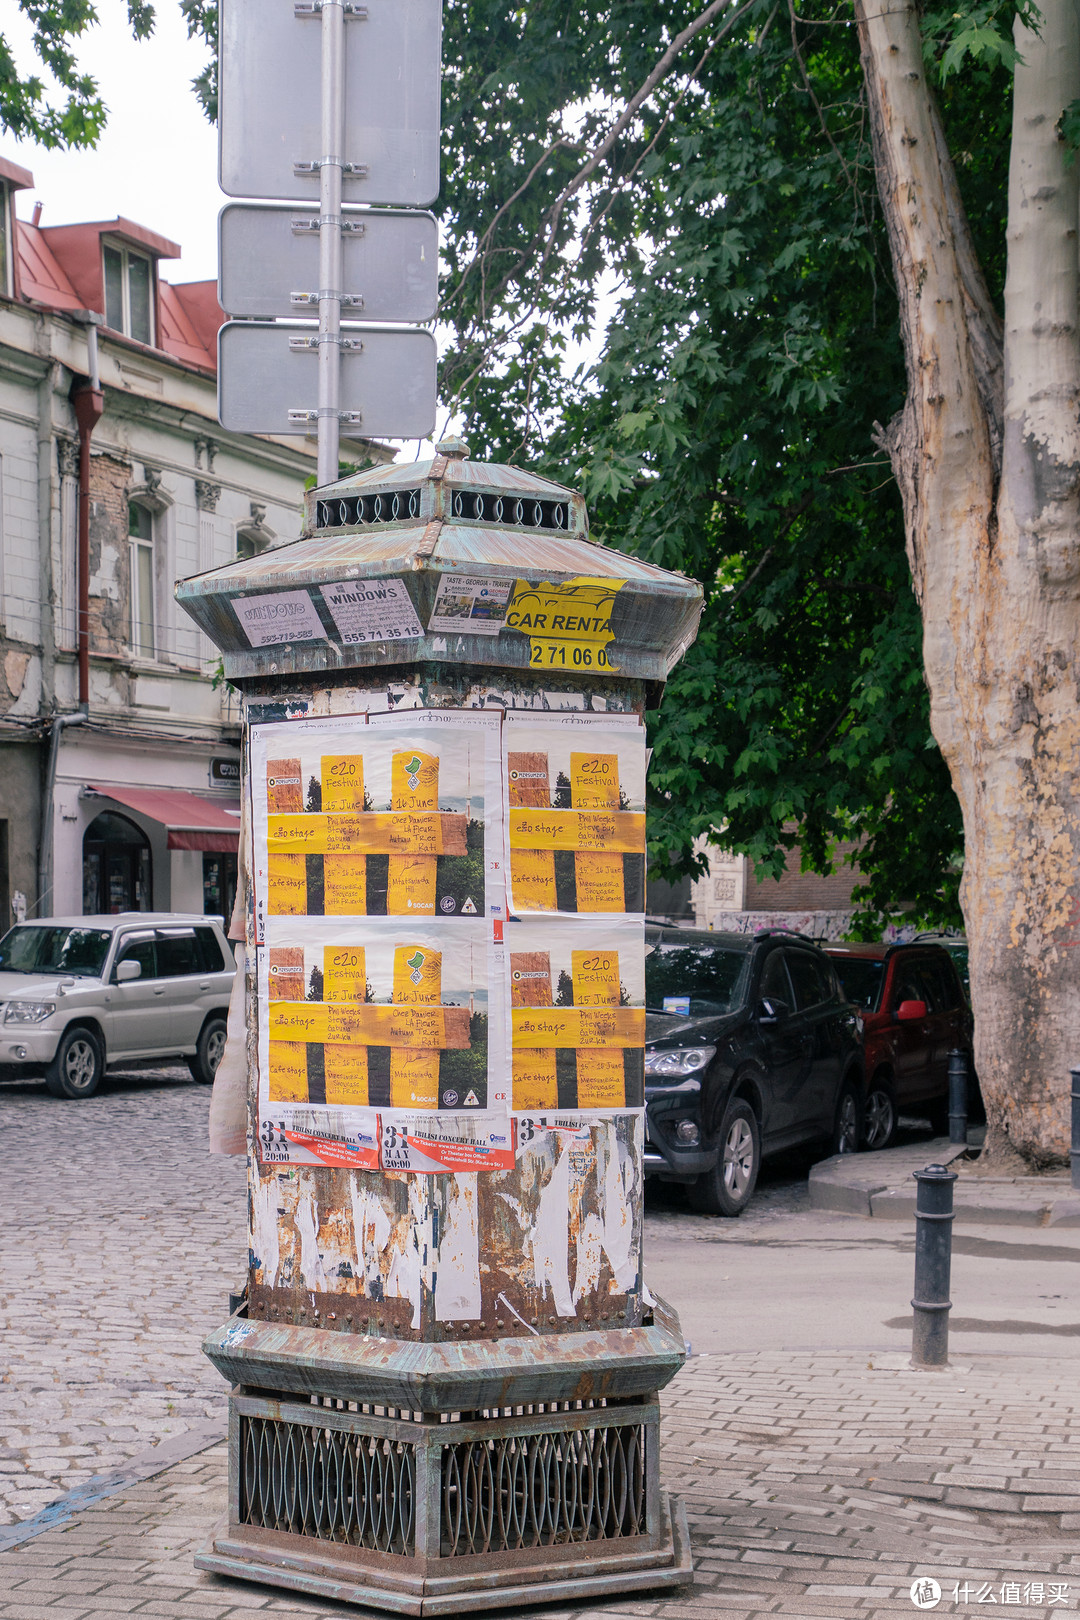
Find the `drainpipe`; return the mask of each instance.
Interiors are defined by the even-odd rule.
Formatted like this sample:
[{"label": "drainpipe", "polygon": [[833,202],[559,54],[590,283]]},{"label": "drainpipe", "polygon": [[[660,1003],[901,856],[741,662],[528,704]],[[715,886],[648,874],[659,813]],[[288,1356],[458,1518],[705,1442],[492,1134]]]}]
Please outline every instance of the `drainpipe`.
[{"label": "drainpipe", "polygon": [[75,311],[74,320],[86,326],[89,382],[78,387],[71,398],[79,431],[79,494],[77,560],[77,640],[78,702],[85,715],[89,702],[89,556],[90,438],[104,411],[104,396],[101,388],[98,359],[97,330],[103,319],[95,310]]},{"label": "drainpipe", "polygon": [[42,821],[42,828],[38,867],[38,900],[36,910],[39,917],[52,915],[52,892],[54,797],[59,748],[63,729],[88,721],[88,712],[82,712],[55,716],[52,722]]}]

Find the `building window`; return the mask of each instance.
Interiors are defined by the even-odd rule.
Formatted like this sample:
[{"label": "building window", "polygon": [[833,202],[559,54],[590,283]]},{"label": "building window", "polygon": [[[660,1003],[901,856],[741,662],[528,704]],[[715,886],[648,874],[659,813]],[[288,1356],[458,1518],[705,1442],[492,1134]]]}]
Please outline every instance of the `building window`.
[{"label": "building window", "polygon": [[136,655],[149,659],[154,658],[156,647],[154,601],[154,515],[145,507],[135,502],[129,502],[129,534],[132,618],[132,648]]},{"label": "building window", "polygon": [[87,829],[83,841],[83,915],[114,915],[128,911],[149,911],[151,907],[151,852],[148,840],[138,827],[127,818],[110,811],[98,816]]},{"label": "building window", "polygon": [[234,853],[203,853],[203,908],[205,915],[221,917],[227,930],[230,922],[235,901],[238,877],[238,856]]},{"label": "building window", "polygon": [[153,344],[153,265],[149,258],[128,248],[107,244],[103,247],[106,323],[111,329],[148,345]]},{"label": "building window", "polygon": [[266,522],[266,505],[259,502],[250,502],[250,517],[238,525],[236,533],[236,554],[238,559],[249,559],[257,556],[272,546],[277,537],[275,533]]}]

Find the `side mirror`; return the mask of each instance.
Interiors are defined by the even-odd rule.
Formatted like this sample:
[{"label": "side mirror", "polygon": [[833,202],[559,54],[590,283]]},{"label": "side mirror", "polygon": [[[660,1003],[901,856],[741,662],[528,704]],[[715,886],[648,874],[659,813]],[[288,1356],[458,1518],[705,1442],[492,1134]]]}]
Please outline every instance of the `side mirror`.
[{"label": "side mirror", "polygon": [[772,1026],[778,1024],[790,1014],[790,1009],[785,1001],[775,998],[764,998],[759,1002],[758,1021],[761,1026]]},{"label": "side mirror", "polygon": [[120,983],[129,982],[141,978],[142,974],[141,964],[135,960],[127,959],[118,964],[115,975],[116,982]]},{"label": "side mirror", "polygon": [[927,1015],[927,1006],[924,1000],[904,1000],[900,1005],[896,1013],[897,1020],[902,1022],[923,1020]]}]

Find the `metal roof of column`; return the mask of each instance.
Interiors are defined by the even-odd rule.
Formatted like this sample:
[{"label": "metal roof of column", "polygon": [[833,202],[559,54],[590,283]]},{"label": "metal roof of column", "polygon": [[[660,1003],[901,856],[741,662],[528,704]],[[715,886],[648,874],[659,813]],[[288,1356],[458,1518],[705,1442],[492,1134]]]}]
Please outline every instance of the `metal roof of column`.
[{"label": "metal roof of column", "polygon": [[[589,540],[585,499],[571,489],[513,466],[472,462],[460,441],[449,441],[429,461],[376,467],[307,494],[305,533],[298,541],[182,581],[176,598],[223,654],[228,679],[431,661],[515,669],[527,669],[533,654],[528,633],[504,626],[495,635],[427,630],[407,639],[350,644],[342,640],[322,588],[357,581],[403,580],[421,627],[429,626],[441,580],[476,575],[523,590],[578,581],[612,582],[618,586],[611,615],[612,640],[607,650],[611,674],[662,681],[693,639],[704,600],[699,582]],[[318,621],[305,609],[308,638],[253,647],[234,604],[288,592],[305,592]],[[317,621],[324,635],[310,632]]]}]

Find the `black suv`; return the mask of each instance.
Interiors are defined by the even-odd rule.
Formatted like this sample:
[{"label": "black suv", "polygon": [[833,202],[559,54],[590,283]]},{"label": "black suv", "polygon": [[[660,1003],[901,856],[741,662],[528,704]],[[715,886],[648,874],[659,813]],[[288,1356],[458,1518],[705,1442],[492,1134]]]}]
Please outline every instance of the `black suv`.
[{"label": "black suv", "polygon": [[805,1143],[826,1143],[834,1153],[856,1150],[860,1142],[863,1084],[860,1016],[844,995],[830,960],[808,938],[773,929],[753,936],[646,925],[646,1175],[689,1184],[690,1203],[703,1212],[733,1216],[742,1212],[754,1190],[762,1156]]}]

